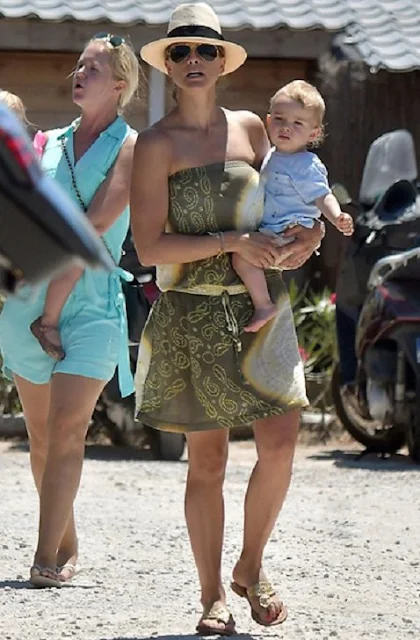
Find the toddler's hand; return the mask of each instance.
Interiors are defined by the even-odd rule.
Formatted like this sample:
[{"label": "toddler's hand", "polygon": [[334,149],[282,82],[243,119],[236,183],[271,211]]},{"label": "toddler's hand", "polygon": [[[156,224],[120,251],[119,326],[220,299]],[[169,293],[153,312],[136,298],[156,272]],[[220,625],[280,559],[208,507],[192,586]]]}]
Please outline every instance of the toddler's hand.
[{"label": "toddler's hand", "polygon": [[342,212],[335,221],[335,225],[337,229],[347,236],[351,236],[354,231],[354,225],[353,218],[347,213]]}]

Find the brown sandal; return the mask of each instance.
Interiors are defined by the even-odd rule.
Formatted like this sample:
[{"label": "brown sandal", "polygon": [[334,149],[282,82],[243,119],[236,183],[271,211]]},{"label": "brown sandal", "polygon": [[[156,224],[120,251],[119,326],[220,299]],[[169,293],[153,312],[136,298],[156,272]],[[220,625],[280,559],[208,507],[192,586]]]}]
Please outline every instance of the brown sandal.
[{"label": "brown sandal", "polygon": [[48,333],[52,331],[58,332],[57,327],[50,325],[43,324],[42,317],[40,317],[31,323],[30,328],[31,331],[40,344],[45,353],[55,360],[60,361],[65,358],[65,353],[61,346],[54,343],[48,338]]},{"label": "brown sandal", "polygon": [[[197,633],[202,636],[211,636],[215,635],[230,636],[236,634],[235,622],[226,605],[220,602],[216,602],[209,608],[205,608],[196,629]],[[224,629],[207,623],[212,621],[224,624]]]},{"label": "brown sandal", "polygon": [[39,588],[62,588],[62,583],[58,577],[57,571],[51,568],[46,566],[41,566],[36,564],[31,567],[30,572],[30,576],[29,581],[34,587]]},{"label": "brown sandal", "polygon": [[253,608],[251,598],[258,598],[260,607],[266,610],[276,602],[273,598],[277,597],[276,591],[268,581],[262,580],[252,586],[247,588],[240,585],[234,581],[231,584],[231,589],[239,596],[247,599],[251,609],[251,614],[254,621],[263,626],[274,626],[280,624],[286,620],[287,616],[287,610],[283,603],[278,600],[280,606],[280,610],[276,618],[271,621],[267,621],[261,618]]}]

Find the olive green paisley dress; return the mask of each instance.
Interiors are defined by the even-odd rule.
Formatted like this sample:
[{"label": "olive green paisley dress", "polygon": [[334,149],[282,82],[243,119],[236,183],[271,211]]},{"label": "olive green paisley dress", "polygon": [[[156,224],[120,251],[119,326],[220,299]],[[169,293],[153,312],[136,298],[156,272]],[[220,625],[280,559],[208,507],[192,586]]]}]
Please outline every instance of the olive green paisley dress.
[{"label": "olive green paisley dress", "polygon": [[[137,418],[146,424],[161,430],[183,432],[233,427],[248,424],[255,420],[284,413],[307,405],[303,368],[299,353],[288,294],[279,270],[267,272],[267,280],[271,296],[278,309],[278,314],[257,333],[242,332],[253,312],[251,300],[244,286],[233,269],[229,254],[224,254],[192,263],[158,266],[158,286],[163,292],[154,305],[141,339],[136,376],[136,392]],[[169,209],[167,232],[198,235],[235,229],[249,231],[258,228],[262,216],[263,198],[258,172],[244,161],[228,161],[180,171],[169,177]]]}]

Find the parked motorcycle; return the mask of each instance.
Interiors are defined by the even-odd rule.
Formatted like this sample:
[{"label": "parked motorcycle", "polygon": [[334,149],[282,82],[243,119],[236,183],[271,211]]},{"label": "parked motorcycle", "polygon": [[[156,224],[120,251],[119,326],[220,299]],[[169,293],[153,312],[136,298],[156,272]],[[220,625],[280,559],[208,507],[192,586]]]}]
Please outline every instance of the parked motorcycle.
[{"label": "parked motorcycle", "polygon": [[[177,461],[182,457],[185,446],[185,438],[183,434],[166,432],[155,430],[134,420],[135,408],[135,398],[134,394],[125,398],[121,397],[118,381],[117,371],[114,376],[104,389],[97,403],[89,430],[89,435],[94,436],[103,430],[115,445],[122,446],[149,447],[156,458],[171,461]],[[155,283],[155,268],[140,266],[130,233],[128,234],[123,249],[123,257],[121,261],[121,266],[132,273],[141,287],[138,293],[138,303],[143,311],[141,318],[144,326],[153,302],[159,296],[159,291]],[[130,363],[133,376],[136,368],[139,342],[129,342],[129,348]]]},{"label": "parked motorcycle", "polygon": [[[355,364],[355,378],[349,394],[349,385],[343,386],[338,364],[332,378],[332,395],[338,417],[350,434],[370,451],[392,453],[407,443],[411,459],[420,463],[420,201],[417,189],[417,173],[413,139],[407,131],[400,130],[386,134],[374,142],[369,151],[365,165],[360,193],[354,234],[348,250],[337,288],[337,308],[344,309],[355,321],[355,341],[350,346],[354,346]],[[342,205],[352,202],[346,190],[340,185],[333,190]],[[339,335],[339,345],[345,343],[345,337]]]}]

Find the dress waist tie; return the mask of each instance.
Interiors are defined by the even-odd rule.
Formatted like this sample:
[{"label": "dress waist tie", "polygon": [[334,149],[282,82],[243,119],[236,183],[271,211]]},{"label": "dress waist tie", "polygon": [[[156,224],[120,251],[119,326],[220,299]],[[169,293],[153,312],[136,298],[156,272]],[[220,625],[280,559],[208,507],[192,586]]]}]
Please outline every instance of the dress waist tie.
[{"label": "dress waist tie", "polygon": [[118,378],[119,386],[122,397],[130,396],[134,391],[134,383],[130,365],[129,346],[128,328],[125,298],[121,285],[121,279],[128,282],[133,280],[133,275],[118,266],[110,275],[111,285],[111,298],[114,302],[120,316],[120,342],[118,362]]},{"label": "dress waist tie", "polygon": [[225,286],[221,285],[209,285],[205,284],[195,286],[190,288],[186,287],[173,287],[169,290],[188,294],[212,296],[221,296],[222,303],[226,321],[227,330],[231,334],[235,349],[238,353],[242,350],[242,346],[239,334],[239,327],[231,302],[230,296],[248,292],[245,286],[242,283]]}]

